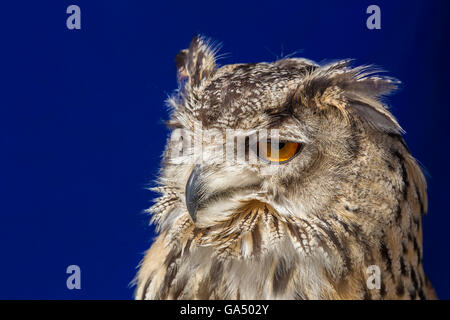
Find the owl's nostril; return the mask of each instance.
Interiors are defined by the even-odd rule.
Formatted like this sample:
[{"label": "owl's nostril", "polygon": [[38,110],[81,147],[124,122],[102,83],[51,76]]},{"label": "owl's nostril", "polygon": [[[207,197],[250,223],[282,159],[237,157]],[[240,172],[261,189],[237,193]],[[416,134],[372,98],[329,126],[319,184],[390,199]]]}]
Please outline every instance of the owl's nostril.
[{"label": "owl's nostril", "polygon": [[197,213],[199,200],[201,197],[201,186],[200,177],[201,167],[197,164],[192,171],[189,177],[186,185],[185,194],[186,207],[193,221],[195,222]]}]

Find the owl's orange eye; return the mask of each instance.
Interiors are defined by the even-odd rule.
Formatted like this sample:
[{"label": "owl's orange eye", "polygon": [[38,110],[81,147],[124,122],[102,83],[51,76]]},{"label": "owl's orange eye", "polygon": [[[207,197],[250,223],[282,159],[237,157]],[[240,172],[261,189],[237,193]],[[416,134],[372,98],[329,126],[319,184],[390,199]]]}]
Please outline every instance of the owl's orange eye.
[{"label": "owl's orange eye", "polygon": [[266,141],[257,143],[257,155],[262,159],[270,162],[281,163],[286,162],[292,159],[296,155],[297,155],[301,148],[301,143],[283,141],[278,143],[273,143],[269,140]]}]

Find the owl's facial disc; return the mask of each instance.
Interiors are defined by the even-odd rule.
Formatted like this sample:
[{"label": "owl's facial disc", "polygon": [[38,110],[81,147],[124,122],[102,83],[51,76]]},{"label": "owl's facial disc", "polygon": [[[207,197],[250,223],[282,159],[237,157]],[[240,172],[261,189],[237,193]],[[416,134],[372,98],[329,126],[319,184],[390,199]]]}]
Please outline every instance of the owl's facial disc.
[{"label": "owl's facial disc", "polygon": [[[276,177],[278,170],[282,169],[301,152],[303,145],[294,138],[287,138],[284,133],[280,135],[278,130],[260,133],[256,130],[249,133],[241,131],[234,132],[233,139],[222,139],[217,142],[213,139],[208,138],[202,148],[192,149],[193,153],[189,153],[190,159],[198,159],[195,164],[188,172],[188,177],[184,186],[185,196],[185,206],[193,222],[199,226],[212,225],[216,222],[225,220],[232,216],[243,204],[249,201],[268,201],[264,195],[267,190],[267,186],[262,186],[269,177]],[[221,145],[220,153],[214,148],[225,141],[233,141],[229,144]],[[200,149],[201,155],[195,154]]]},{"label": "owl's facial disc", "polygon": [[[197,222],[197,213],[203,209],[216,205],[221,201],[225,200],[229,202],[233,196],[237,200],[248,200],[249,192],[252,194],[259,191],[259,187],[260,180],[255,172],[251,173],[239,169],[239,166],[225,163],[223,167],[218,167],[196,164],[192,170],[185,186],[185,200],[186,208],[194,223]],[[246,153],[252,152],[260,161],[260,166],[277,165],[283,165],[291,160],[298,154],[301,149],[300,143],[277,139],[273,141],[269,139],[256,140],[251,146],[246,146]],[[249,164],[243,163],[240,168],[249,166]],[[248,160],[248,153],[246,157]]]},{"label": "owl's facial disc", "polygon": [[261,190],[261,186],[262,178],[257,174],[241,166],[217,166],[210,164],[195,164],[191,170],[185,186],[185,203],[187,211],[194,223],[200,227],[205,227],[214,225],[220,221],[224,221],[231,217],[237,208],[241,207],[244,202],[258,199],[257,195]]}]

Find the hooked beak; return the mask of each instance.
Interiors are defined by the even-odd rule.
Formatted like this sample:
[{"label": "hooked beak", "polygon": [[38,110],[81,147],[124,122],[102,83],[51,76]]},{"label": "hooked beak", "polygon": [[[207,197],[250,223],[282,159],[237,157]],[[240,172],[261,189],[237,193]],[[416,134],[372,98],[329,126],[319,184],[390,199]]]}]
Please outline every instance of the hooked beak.
[{"label": "hooked beak", "polygon": [[199,164],[196,164],[189,177],[186,185],[185,194],[186,206],[189,213],[193,221],[195,222],[200,198],[202,197],[202,194],[200,176],[201,168]]}]

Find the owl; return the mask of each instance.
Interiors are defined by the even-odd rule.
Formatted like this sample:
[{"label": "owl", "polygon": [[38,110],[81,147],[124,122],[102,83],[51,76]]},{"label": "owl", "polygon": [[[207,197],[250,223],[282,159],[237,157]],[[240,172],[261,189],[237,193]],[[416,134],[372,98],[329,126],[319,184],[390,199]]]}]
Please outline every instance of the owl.
[{"label": "owl", "polygon": [[170,118],[167,123],[171,131],[163,156],[162,167],[155,190],[161,195],[149,210],[158,235],[140,265],[136,280],[135,299],[433,299],[437,297],[423,269],[421,216],[427,212],[426,180],[402,137],[403,130],[384,104],[384,97],[398,86],[398,80],[382,76],[370,66],[350,67],[350,59],[321,65],[307,59],[289,57],[270,63],[246,63],[217,66],[217,47],[205,38],[198,36],[175,57],[180,88],[168,99]]}]

